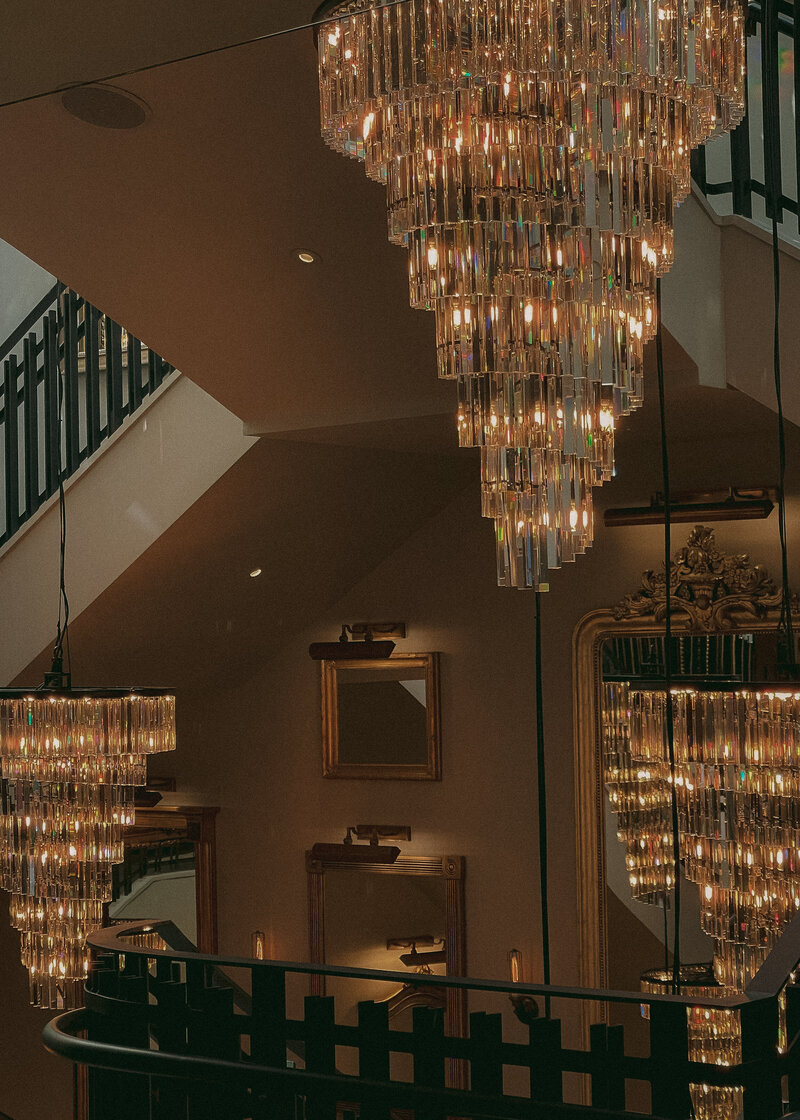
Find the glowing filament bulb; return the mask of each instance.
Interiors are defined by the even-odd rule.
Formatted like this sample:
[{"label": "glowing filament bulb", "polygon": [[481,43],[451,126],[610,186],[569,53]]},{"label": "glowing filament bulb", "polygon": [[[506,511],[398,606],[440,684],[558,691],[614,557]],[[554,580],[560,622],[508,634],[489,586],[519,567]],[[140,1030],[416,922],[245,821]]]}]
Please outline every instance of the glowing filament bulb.
[{"label": "glowing filament bulb", "polygon": [[429,267],[434,268],[438,265],[438,250],[434,247],[429,247],[427,253],[427,259]]},{"label": "glowing filament bulb", "polygon": [[529,303],[525,305],[524,312],[524,319],[527,324],[531,323],[533,319],[534,309],[532,304]]}]

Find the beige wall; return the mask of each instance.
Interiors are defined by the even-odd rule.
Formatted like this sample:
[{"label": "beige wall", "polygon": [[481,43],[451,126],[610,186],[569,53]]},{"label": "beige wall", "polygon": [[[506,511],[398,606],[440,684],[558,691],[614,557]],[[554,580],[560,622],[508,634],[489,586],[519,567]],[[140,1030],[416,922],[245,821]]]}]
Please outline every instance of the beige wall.
[{"label": "beige wall", "polygon": [[[540,979],[532,595],[496,588],[491,527],[480,518],[477,484],[464,491],[461,473],[449,474],[450,501],[413,520],[411,506],[424,507],[422,489],[393,494],[388,508],[404,531],[392,534],[372,512],[387,492],[388,479],[442,480],[449,467],[432,456],[425,469],[399,455],[380,458],[386,473],[364,452],[365,487],[347,500],[359,503],[358,526],[387,540],[368,566],[361,563],[359,532],[317,534],[315,563],[269,589],[271,601],[285,601],[278,640],[265,620],[230,657],[251,669],[236,687],[214,684],[214,671],[231,676],[222,661],[195,687],[195,651],[174,642],[175,628],[150,617],[147,587],[154,588],[153,557],[168,558],[171,535],[187,536],[187,521],[214,507],[217,485],[137,563],[149,576],[135,596],[136,567],[77,619],[73,647],[82,649],[83,679],[103,679],[124,653],[130,677],[144,680],[153,661],[173,665],[179,701],[179,751],[154,763],[153,771],[177,773],[182,794],[219,807],[219,910],[222,953],[247,954],[251,930],[266,929],[274,957],[304,959],[307,954],[304,852],[316,840],[341,840],[347,825],[365,821],[411,824],[415,834],[409,852],[465,854],[469,972],[474,976],[504,977],[509,947],[524,951],[530,979]],[[319,667],[306,654],[309,641],[337,637],[342,621],[405,620],[409,636],[400,649],[441,651],[443,779],[440,783],[361,782],[321,778]],[[551,859],[551,909],[554,982],[571,985],[577,973],[571,659],[572,633],[581,616],[594,607],[612,604],[637,586],[642,569],[659,565],[664,552],[659,526],[605,530],[599,523],[593,551],[553,577],[551,591],[543,597],[545,714]],[[670,404],[674,486],[769,484],[775,479],[774,416],[737,393],[707,389],[675,392]],[[0,964],[6,1030],[16,1043],[1,1052],[0,1105],[18,1120],[67,1119],[68,1066],[51,1061],[38,1046],[36,1024],[48,1017],[25,1007],[24,980],[5,932]],[[653,403],[627,423],[619,441],[619,476],[599,495],[606,504],[645,503],[660,481]],[[747,551],[775,576],[779,569],[775,515],[767,521],[718,525],[718,544],[728,551]],[[275,452],[310,471],[318,459],[332,470],[354,470],[356,452],[283,444]],[[328,571],[345,556],[357,576],[349,591],[342,575],[339,594],[314,595],[312,573]],[[790,559],[795,587],[800,585],[799,503],[790,502]],[[133,615],[154,640],[126,647],[124,621]],[[220,576],[220,601],[206,600],[208,620],[226,617],[228,586]],[[25,1103],[23,1088],[32,1075],[51,1104]],[[791,485],[796,494],[800,444],[793,429],[789,448]],[[197,592],[189,578],[167,586],[176,603]],[[262,463],[264,448],[249,453],[228,475],[247,479],[248,461]],[[273,610],[266,599],[249,598],[252,612]],[[314,511],[315,479],[308,477],[304,494]],[[684,542],[689,526],[674,529],[674,547]],[[287,529],[275,537],[275,549],[292,539]],[[304,620],[298,632],[290,633],[295,616]],[[305,589],[305,607],[291,599]]]},{"label": "beige wall", "polygon": [[[457,853],[467,856],[468,962],[472,976],[504,977],[509,947],[524,950],[533,980],[540,977],[534,722],[533,595],[494,587],[491,529],[479,516],[477,494],[468,490],[437,517],[430,520],[334,606],[273,653],[256,655],[253,675],[234,692],[181,695],[180,749],[175,759],[180,787],[199,800],[219,804],[220,927],[222,952],[246,953],[253,928],[269,930],[274,957],[301,959],[306,955],[306,909],[303,852],[316,840],[340,840],[347,826],[362,821],[408,823],[415,832],[410,854]],[[443,779],[440,784],[326,780],[321,775],[319,668],[306,654],[309,641],[335,637],[343,620],[405,620],[409,636],[398,648],[410,651],[439,650],[442,670]],[[555,575],[542,603],[554,982],[574,983],[576,968],[571,641],[576,622],[593,607],[612,604],[637,587],[642,569],[659,565],[664,553],[659,526],[606,530],[600,525],[592,553]],[[695,422],[710,431],[703,444],[692,435],[692,448],[677,440],[673,464],[678,485],[730,478],[736,456],[753,459],[741,475],[769,482],[771,447],[767,442],[723,449],[710,435],[712,412],[696,411]],[[778,574],[776,515],[763,522],[718,525],[718,544],[730,552],[746,551]],[[642,501],[658,483],[658,468],[638,454],[627,456],[629,472],[606,489],[608,502]],[[684,543],[691,525],[673,528],[674,548]],[[797,525],[795,502],[790,505],[790,526]]]}]

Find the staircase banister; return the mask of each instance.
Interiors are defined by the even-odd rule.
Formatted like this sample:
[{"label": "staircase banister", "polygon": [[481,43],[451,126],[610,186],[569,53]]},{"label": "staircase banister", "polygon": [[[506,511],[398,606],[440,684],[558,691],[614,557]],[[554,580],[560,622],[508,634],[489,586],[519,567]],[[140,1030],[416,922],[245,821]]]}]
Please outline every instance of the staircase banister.
[{"label": "staircase banister", "polygon": [[[148,934],[161,935],[161,927],[173,924],[156,921],[134,921],[97,930],[88,936],[87,945],[97,952],[154,959],[161,957],[219,967],[273,969],[288,973],[391,982],[403,985],[409,982],[408,972],[388,971],[303,962],[269,960],[235,957],[225,958],[201,953],[147,948],[126,943],[124,938]],[[548,996],[554,999],[582,1000],[633,1005],[648,1004],[682,1004],[687,1006],[714,1009],[726,1008],[736,1009],[751,1003],[772,998],[769,992],[758,991],[717,999],[704,997],[608,990],[513,982],[501,980],[431,974],[425,976],[424,986],[523,996]]]},{"label": "staircase banister", "polygon": [[57,282],[42,298],[19,325],[0,346],[0,361],[4,360],[26,335],[38,326],[39,321],[44,314],[52,305],[65,288],[63,283]]},{"label": "staircase banister", "polygon": [[[390,1091],[393,1109],[436,1109],[447,1115],[468,1115],[472,1118],[495,1118],[499,1115],[516,1120],[587,1120],[587,1110],[584,1106],[545,1102],[539,1103],[526,1098],[502,1097],[502,1105],[497,1097],[447,1088],[438,1088],[398,1081],[388,1082],[277,1067],[147,1049],[136,1049],[78,1037],[90,1024],[85,1008],[64,1013],[47,1024],[43,1033],[44,1044],[48,1050],[73,1062],[128,1073],[137,1073],[159,1078],[174,1078],[188,1081],[222,1082],[226,1086],[259,1087],[277,1083],[294,1095],[327,1089],[334,1099],[346,1097],[349,1084],[361,1104],[384,1105]],[[634,1113],[592,1108],[591,1120],[634,1120]],[[647,1120],[663,1120],[651,1114]]]}]

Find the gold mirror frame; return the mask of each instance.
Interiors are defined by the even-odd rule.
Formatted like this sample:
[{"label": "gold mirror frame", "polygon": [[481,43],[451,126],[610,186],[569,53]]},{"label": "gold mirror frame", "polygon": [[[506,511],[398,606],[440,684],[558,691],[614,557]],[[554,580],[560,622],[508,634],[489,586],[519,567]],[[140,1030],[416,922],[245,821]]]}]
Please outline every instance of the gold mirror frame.
[{"label": "gold mirror frame", "polygon": [[[439,653],[395,654],[388,659],[326,660],[322,662],[322,719],[323,777],[330,778],[394,780],[441,780],[441,731],[439,669]],[[423,764],[343,763],[339,761],[337,673],[341,670],[378,670],[382,668],[394,671],[400,669],[423,670],[426,690],[427,761]]]},{"label": "gold mirror frame", "polygon": [[[666,613],[664,569],[644,572],[639,589],[612,608],[594,610],[579,621],[573,636],[573,679],[575,755],[575,803],[578,930],[578,981],[579,987],[609,989],[606,893],[604,788],[601,723],[602,646],[607,639],[631,635],[663,635]],[[671,620],[674,635],[776,630],[780,611],[781,594],[764,568],[753,564],[747,554],[725,554],[717,548],[713,530],[697,525],[689,536],[687,544],[676,553],[670,566]],[[591,1008],[582,1003],[582,1025],[585,1039],[601,1005]],[[798,614],[797,598],[792,596],[792,614]]]},{"label": "gold mirror frame", "polygon": [[[317,964],[327,964],[325,957],[325,872],[333,870],[351,871],[372,874],[397,874],[443,877],[445,885],[445,932],[446,976],[466,976],[466,934],[464,882],[465,878],[465,860],[463,856],[399,856],[393,864],[362,863],[351,860],[318,860],[308,850],[306,858],[308,892],[309,962]],[[451,1035],[465,1035],[467,1027],[467,990],[447,988],[446,997],[446,1032]],[[325,995],[325,975],[310,976],[310,991],[312,995]],[[430,1002],[424,994],[418,999],[410,996],[401,1003],[397,1001],[398,1007]]]}]

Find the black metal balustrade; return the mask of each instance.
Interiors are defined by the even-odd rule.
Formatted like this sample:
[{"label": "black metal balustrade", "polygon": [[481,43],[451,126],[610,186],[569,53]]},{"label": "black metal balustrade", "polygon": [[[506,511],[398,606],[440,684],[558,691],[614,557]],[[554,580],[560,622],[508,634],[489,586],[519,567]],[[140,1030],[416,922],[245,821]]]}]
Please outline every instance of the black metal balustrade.
[{"label": "black metal balustrade", "polygon": [[[462,990],[481,1006],[505,1006],[506,1012],[472,1011],[466,1030],[448,1035],[441,1007],[414,1006],[411,1031],[392,1026],[386,1002],[358,1002],[356,1022],[338,1022],[334,996],[305,996],[302,1016],[291,1017],[303,976],[323,975],[330,987],[349,981],[408,984],[409,975],[314,965],[211,957],[165,949],[172,923],[126,923],[88,938],[98,957],[86,986],[86,1008],[61,1015],[44,1029],[46,1046],[65,1057],[90,1066],[90,1120],[332,1120],[349,1116],[370,1120],[441,1120],[446,1117],[545,1120],[632,1120],[643,1113],[626,1112],[626,1081],[645,1082],[650,1088],[650,1118],[685,1120],[691,1113],[689,1085],[743,1086],[743,1120],[775,1120],[784,1114],[783,1089],[790,1109],[800,1108],[800,988],[786,985],[800,958],[800,917],[790,925],[744,995],[721,1000],[525,985],[437,976],[413,977],[428,989]],[[627,1054],[622,1026],[592,1025],[589,1051],[564,1045],[559,1018],[534,1018],[524,1026],[513,1017],[507,996],[547,997],[559,1004],[587,1000],[597,1005],[648,1005],[649,1057]],[[733,1009],[740,1016],[742,1062],[727,1066],[689,1060],[687,1008]],[[564,1074],[582,1074],[590,1085],[591,1105],[564,1104]],[[242,1004],[224,974],[244,972],[251,999]],[[779,996],[785,987],[787,1039],[779,1051]],[[394,1063],[405,1054],[407,1064],[408,1080],[398,1079]]]},{"label": "black metal balustrade", "polygon": [[[695,183],[706,196],[729,196],[733,214],[747,218],[760,217],[784,222],[784,209],[792,215],[783,232],[795,237],[800,229],[797,186],[800,182],[800,120],[795,110],[800,104],[800,68],[795,64],[800,52],[800,25],[794,19],[794,5],[788,0],[758,0],[747,5],[747,34],[760,46],[761,60],[760,104],[751,104],[749,97],[745,118],[729,137],[729,154],[726,158],[729,174],[721,180],[709,179],[707,150],[704,146],[692,152],[692,175]],[[784,141],[782,145],[780,86],[781,62],[792,51],[795,62],[792,79],[793,103],[785,100]],[[785,184],[787,158],[793,164],[794,188]]]},{"label": "black metal balustrade", "polygon": [[0,494],[3,516],[0,520],[0,545],[4,544],[59,488],[59,482],[68,479],[161,384],[174,368],[92,305],[60,283],[54,286],[0,348],[3,376],[0,385],[0,440],[5,486]]}]

